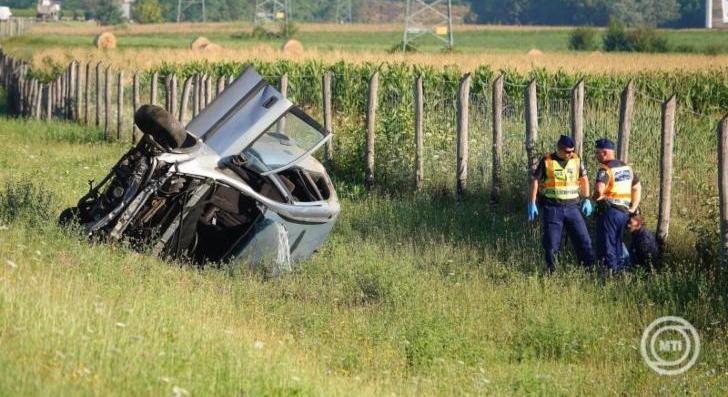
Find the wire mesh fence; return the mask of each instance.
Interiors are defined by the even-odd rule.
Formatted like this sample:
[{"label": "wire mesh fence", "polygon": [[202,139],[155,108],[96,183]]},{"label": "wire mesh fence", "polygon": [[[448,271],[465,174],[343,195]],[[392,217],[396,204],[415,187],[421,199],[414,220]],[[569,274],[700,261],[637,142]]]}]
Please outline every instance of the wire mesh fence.
[{"label": "wire mesh fence", "polygon": [[[75,83],[81,85],[75,92],[68,88],[60,92],[66,82],[54,81],[44,85],[30,80],[14,91],[25,104],[24,114],[47,119],[48,100],[52,100],[51,117],[70,117],[64,103],[78,104],[78,111],[69,113],[72,118],[107,131],[108,139],[132,142],[134,104],[152,103],[153,73],[138,72],[138,101],[134,101],[133,74],[125,73],[119,81],[119,72],[94,64],[87,67],[81,64]],[[395,71],[388,74],[378,90],[373,146],[375,186],[391,192],[415,189],[416,164],[415,119],[415,81],[407,76],[398,76]],[[715,118],[698,113],[688,106],[678,106],[674,151],[673,211],[677,228],[689,229],[692,218],[713,216],[717,192],[715,158]],[[365,155],[367,151],[367,120],[369,75],[342,68],[331,73],[332,129],[335,135],[331,162],[332,172],[336,178],[362,184],[365,179]],[[455,75],[436,83],[425,81],[424,92],[423,188],[427,191],[456,193],[457,142],[459,105],[457,84],[459,77]],[[654,221],[659,208],[662,100],[637,90],[631,124],[629,159],[643,185],[642,210]],[[504,195],[511,204],[525,198],[529,168],[525,148],[525,84],[506,81],[502,110],[503,152],[502,167]],[[470,192],[488,193],[493,181],[493,107],[491,81],[479,81],[469,93],[467,185]],[[176,89],[172,90],[171,77],[157,75],[156,103],[170,108],[185,125],[217,95],[220,89],[232,82],[232,76],[194,74],[176,78]],[[584,150],[582,158],[592,179],[598,167],[591,149],[596,138],[607,137],[617,142],[619,133],[620,91],[586,84],[583,111]],[[559,134],[572,134],[572,88],[538,88],[538,136],[534,150],[538,156],[553,151]],[[323,119],[324,92],[322,80],[325,70],[311,69],[290,75],[268,74],[264,76],[267,81],[280,87],[286,79],[286,96],[319,121]],[[4,80],[7,87],[10,70],[23,65],[3,57]],[[123,91],[121,106],[118,101],[120,87]]]}]

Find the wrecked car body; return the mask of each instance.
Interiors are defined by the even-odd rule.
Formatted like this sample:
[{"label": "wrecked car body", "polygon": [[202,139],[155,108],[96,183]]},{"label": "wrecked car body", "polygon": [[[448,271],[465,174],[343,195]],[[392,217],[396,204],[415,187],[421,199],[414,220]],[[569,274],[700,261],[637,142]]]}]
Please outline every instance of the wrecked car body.
[{"label": "wrecked car body", "polygon": [[90,236],[115,241],[124,240],[141,249],[149,249],[159,257],[188,259],[197,263],[214,262],[239,262],[252,265],[274,265],[274,272],[289,269],[292,263],[310,256],[319,248],[333,227],[340,209],[336,192],[324,167],[313,155],[332,135],[265,81],[250,67],[184,128],[162,108],[150,105],[140,106],[135,115],[135,122],[144,135],[140,142],[122,157],[105,178],[80,199],[77,206],[65,210],[61,216],[61,224],[75,219]]}]

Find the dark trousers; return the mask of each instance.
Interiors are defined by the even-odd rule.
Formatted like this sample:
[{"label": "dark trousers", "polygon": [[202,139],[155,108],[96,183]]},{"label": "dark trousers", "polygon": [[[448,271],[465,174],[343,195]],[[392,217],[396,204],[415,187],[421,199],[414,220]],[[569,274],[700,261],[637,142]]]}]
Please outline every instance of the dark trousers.
[{"label": "dark trousers", "polygon": [[576,204],[563,205],[548,202],[543,204],[542,209],[542,243],[549,272],[554,270],[555,255],[560,249],[562,236],[562,232],[565,226],[568,235],[572,243],[572,246],[579,261],[586,266],[592,266],[594,259],[591,241],[585,221]]},{"label": "dark trousers", "polygon": [[623,248],[623,234],[630,215],[626,212],[612,207],[609,207],[598,215],[596,222],[596,241],[597,255],[598,259],[602,265],[615,272],[620,272],[623,268],[622,256]]}]

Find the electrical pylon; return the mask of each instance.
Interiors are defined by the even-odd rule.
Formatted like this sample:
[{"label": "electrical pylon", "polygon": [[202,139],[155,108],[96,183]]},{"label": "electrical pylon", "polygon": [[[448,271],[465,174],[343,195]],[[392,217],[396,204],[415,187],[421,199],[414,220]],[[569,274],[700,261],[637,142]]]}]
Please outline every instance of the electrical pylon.
[{"label": "electrical pylon", "polygon": [[[403,38],[403,51],[407,51],[408,47],[415,47],[413,43],[423,36],[433,36],[443,43],[448,49],[452,49],[454,45],[454,41],[452,27],[452,4],[451,0],[406,0],[406,5],[405,28]],[[443,6],[446,6],[446,12],[442,11]]]}]

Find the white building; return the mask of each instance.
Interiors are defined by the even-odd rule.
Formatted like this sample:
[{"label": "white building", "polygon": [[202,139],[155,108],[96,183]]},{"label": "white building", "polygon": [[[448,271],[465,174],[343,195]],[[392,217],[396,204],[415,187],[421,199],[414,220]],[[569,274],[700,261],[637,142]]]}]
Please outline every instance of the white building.
[{"label": "white building", "polygon": [[706,0],[706,18],[705,25],[707,29],[718,28],[728,28],[728,0]]},{"label": "white building", "polygon": [[120,8],[121,8],[122,17],[127,21],[132,19],[132,9],[134,1],[135,0],[121,0]]}]

